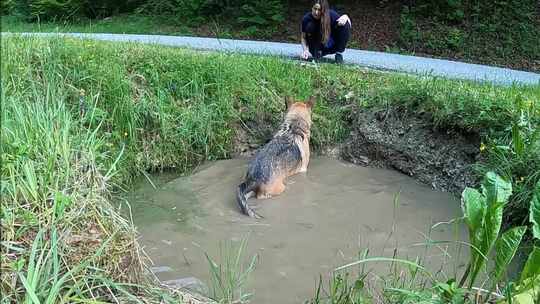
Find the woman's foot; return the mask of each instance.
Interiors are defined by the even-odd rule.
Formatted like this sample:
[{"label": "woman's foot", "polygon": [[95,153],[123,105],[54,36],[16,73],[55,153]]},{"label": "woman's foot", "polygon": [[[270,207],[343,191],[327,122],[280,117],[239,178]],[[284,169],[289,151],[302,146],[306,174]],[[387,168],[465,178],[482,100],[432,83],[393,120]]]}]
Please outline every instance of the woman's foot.
[{"label": "woman's foot", "polygon": [[338,64],[342,64],[343,62],[343,57],[341,53],[336,53],[335,56],[335,62]]}]

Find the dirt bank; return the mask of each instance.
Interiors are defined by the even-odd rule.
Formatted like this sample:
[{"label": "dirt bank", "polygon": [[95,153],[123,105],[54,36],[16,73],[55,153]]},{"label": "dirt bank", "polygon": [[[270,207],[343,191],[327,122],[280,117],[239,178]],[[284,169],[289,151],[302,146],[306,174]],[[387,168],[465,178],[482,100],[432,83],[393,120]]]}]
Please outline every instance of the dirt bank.
[{"label": "dirt bank", "polygon": [[440,130],[435,128],[427,114],[408,113],[404,108],[378,111],[356,111],[352,126],[352,131],[350,137],[340,148],[340,157],[355,164],[379,167],[391,168],[413,177],[419,181],[441,191],[450,192],[459,195],[466,186],[472,186],[478,181],[473,173],[472,166],[477,160],[480,141],[479,136],[475,134],[466,134],[453,130]]}]

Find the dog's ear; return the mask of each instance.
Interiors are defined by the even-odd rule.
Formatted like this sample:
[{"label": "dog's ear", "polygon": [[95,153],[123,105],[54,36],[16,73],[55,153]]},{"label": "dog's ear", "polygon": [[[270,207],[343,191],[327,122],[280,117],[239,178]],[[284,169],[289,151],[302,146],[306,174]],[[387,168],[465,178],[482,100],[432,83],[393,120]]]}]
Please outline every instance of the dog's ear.
[{"label": "dog's ear", "polygon": [[289,107],[294,103],[294,101],[290,96],[286,96],[285,99],[285,108],[286,110],[290,108]]},{"label": "dog's ear", "polygon": [[308,108],[312,109],[316,101],[316,96],[314,95],[312,95],[308,100],[306,103],[308,107]]}]

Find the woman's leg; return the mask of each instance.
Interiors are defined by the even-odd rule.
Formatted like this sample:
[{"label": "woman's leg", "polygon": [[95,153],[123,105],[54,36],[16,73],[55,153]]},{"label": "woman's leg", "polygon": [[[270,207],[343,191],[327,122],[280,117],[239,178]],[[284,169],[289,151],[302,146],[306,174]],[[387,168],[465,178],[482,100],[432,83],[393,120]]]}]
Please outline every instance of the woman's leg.
[{"label": "woman's leg", "polygon": [[348,42],[350,38],[351,27],[349,23],[347,23],[343,26],[337,26],[334,36],[334,52],[336,53],[340,53],[344,52],[345,49]]},{"label": "woman's leg", "polygon": [[320,44],[320,39],[313,39],[311,42],[308,38],[307,40],[308,46],[309,47],[309,51],[313,57],[315,59],[319,59],[322,57],[323,49],[321,42]]},{"label": "woman's leg", "polygon": [[323,56],[329,54],[336,54],[336,61],[340,63],[343,61],[342,53],[343,53],[350,38],[351,27],[349,23],[347,23],[343,26],[337,26],[337,27],[332,34],[333,43],[331,47],[323,49]]}]

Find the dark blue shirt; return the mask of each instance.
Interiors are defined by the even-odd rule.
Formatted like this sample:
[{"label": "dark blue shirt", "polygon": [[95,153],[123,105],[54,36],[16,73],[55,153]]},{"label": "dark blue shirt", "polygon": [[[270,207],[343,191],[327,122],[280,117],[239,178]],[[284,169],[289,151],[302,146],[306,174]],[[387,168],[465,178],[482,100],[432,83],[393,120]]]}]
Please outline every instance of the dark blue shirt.
[{"label": "dark blue shirt", "polygon": [[[302,32],[308,32],[308,24],[311,23],[313,24],[315,30],[320,33],[320,20],[315,19],[310,11],[304,15],[304,16],[302,20],[302,26],[301,28]],[[338,14],[335,10],[330,9],[329,12],[331,23],[331,33],[333,33],[335,28],[339,25],[337,25],[337,20],[340,16]]]}]

